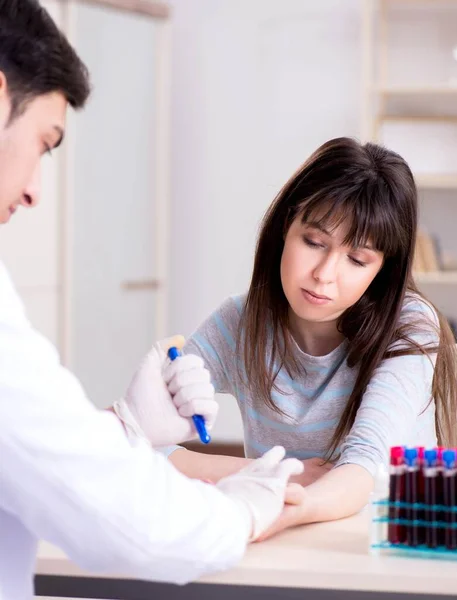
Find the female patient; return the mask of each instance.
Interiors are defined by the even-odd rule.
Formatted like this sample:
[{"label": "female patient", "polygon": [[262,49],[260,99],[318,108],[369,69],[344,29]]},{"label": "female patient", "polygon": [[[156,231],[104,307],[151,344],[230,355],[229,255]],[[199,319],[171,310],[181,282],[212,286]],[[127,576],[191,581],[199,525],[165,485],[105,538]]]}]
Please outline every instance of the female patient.
[{"label": "female patient", "polygon": [[[375,144],[362,145],[349,138],[338,138],[323,144],[285,185],[265,215],[258,240],[251,283],[246,295],[228,298],[188,341],[184,352],[203,356],[217,391],[235,395],[243,418],[246,457],[255,458],[277,443],[285,446],[289,455],[305,460],[303,496],[299,505],[290,507],[283,517],[290,524],[335,519],[352,514],[366,504],[379,464],[387,462],[389,446],[456,444],[457,389],[455,344],[448,324],[415,288],[412,272],[417,222],[417,192],[410,168],[399,155]],[[186,474],[215,480],[240,467],[244,459],[208,456],[177,450],[169,459]]]}]

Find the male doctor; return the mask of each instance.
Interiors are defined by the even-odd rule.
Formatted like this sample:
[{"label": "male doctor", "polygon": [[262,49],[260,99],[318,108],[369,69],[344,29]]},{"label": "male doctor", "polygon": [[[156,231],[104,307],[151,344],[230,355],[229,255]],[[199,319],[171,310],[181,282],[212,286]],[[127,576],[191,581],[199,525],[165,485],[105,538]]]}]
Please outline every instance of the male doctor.
[{"label": "male doctor", "polygon": [[[215,486],[184,477],[150,447],[178,443],[195,436],[191,416],[196,413],[203,414],[210,428],[218,411],[208,373],[196,356],[181,357],[170,364],[159,346],[155,346],[144,360],[121,402],[116,405],[116,412],[98,411],[87,399],[78,381],[62,366],[52,345],[32,328],[4,267],[0,265],[0,599],[23,600],[33,597],[32,577],[37,541],[43,538],[61,547],[68,556],[87,570],[118,571],[141,578],[184,583],[208,571],[230,567],[241,557],[249,540],[255,540],[282,512],[288,477],[301,471],[301,463],[292,459],[283,460],[284,450],[276,447],[239,473],[226,478]],[[82,107],[89,93],[88,75],[77,55],[36,0],[0,0],[0,223],[7,223],[19,207],[35,207],[40,197],[40,156],[57,148],[64,135],[66,106]]]}]

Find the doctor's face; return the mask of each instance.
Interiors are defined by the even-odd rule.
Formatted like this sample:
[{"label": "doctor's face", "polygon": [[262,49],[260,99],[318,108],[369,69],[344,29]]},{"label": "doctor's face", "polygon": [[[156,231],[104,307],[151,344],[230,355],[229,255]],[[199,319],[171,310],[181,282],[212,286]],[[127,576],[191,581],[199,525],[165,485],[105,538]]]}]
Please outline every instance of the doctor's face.
[{"label": "doctor's face", "polygon": [[54,92],[39,96],[29,102],[24,111],[10,121],[11,104],[4,75],[0,71],[0,224],[7,223],[19,206],[30,208],[36,206],[40,199],[41,175],[41,159],[45,153],[49,153],[61,143],[64,133],[67,102],[62,93]]}]

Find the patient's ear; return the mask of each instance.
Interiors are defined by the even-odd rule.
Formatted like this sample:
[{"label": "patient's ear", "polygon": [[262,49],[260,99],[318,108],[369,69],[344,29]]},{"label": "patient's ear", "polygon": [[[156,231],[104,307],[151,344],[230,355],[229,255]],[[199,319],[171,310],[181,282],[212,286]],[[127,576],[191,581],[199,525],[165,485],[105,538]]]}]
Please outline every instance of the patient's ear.
[{"label": "patient's ear", "polygon": [[295,210],[291,207],[290,206],[287,210],[286,216],[283,225],[283,230],[282,234],[283,242],[285,242],[286,237],[292,223],[294,219],[294,214]]}]

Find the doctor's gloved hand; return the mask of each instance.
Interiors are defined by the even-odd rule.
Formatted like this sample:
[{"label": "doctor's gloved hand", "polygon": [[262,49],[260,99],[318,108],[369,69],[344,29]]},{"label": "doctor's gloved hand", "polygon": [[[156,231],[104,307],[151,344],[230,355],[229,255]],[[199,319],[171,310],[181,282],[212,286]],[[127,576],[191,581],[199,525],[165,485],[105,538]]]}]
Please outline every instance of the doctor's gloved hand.
[{"label": "doctor's gloved hand", "polygon": [[201,358],[194,355],[181,356],[172,361],[167,356],[168,347],[184,345],[182,335],[161,342],[157,342],[146,356],[134,376],[124,397],[113,405],[114,412],[123,423],[130,437],[144,437],[155,447],[176,444],[198,437],[192,418],[194,414],[202,415],[205,420],[206,427],[209,431],[214,424],[218,410],[218,405],[214,398],[214,388],[210,381],[210,375]]},{"label": "doctor's gloved hand", "polygon": [[220,480],[215,486],[221,490],[244,507],[251,518],[252,527],[251,541],[258,539],[278,518],[281,514],[284,506],[289,478],[294,475],[299,475],[303,470],[303,463],[295,458],[284,459],[285,449],[280,446],[276,446],[238,472]]}]

